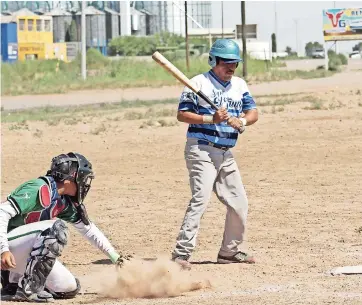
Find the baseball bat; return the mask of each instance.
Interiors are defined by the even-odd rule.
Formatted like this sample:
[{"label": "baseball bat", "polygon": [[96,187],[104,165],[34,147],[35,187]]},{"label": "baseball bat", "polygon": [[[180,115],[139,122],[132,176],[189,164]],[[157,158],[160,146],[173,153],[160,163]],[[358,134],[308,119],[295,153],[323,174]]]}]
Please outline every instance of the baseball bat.
[{"label": "baseball bat", "polygon": [[176,67],[169,61],[160,53],[157,50],[152,56],[153,59],[168,72],[170,73],[183,84],[186,86],[200,97],[206,101],[214,110],[218,110],[219,108],[211,101],[209,97],[208,97],[188,78]]}]

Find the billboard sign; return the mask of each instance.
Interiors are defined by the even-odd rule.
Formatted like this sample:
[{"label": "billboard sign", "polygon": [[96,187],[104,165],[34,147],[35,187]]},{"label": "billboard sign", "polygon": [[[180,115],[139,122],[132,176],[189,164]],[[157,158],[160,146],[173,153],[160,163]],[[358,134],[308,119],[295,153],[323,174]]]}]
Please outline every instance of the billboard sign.
[{"label": "billboard sign", "polygon": [[362,40],[362,8],[348,8],[346,9],[329,9],[323,11],[323,32],[325,41],[355,40]]}]

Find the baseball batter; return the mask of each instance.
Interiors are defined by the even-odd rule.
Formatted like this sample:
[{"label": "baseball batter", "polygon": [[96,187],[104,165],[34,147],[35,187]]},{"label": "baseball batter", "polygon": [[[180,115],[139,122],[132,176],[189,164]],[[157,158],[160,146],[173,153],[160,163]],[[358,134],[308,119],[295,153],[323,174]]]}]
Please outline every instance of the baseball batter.
[{"label": "baseball batter", "polygon": [[221,202],[226,205],[227,210],[223,240],[217,258],[218,263],[254,263],[255,259],[242,248],[248,211],[248,201],[236,162],[230,149],[236,145],[239,133],[245,131],[245,127],[254,124],[258,119],[258,114],[255,103],[244,80],[233,75],[241,60],[239,47],[234,41],[227,39],[219,39],[213,44],[209,54],[209,63],[212,69],[204,74],[195,76],[192,80],[214,103],[220,110],[214,111],[206,102],[186,87],[181,95],[177,116],[178,120],[189,124],[185,149],[185,158],[188,171],[192,197],[187,208],[185,216],[177,238],[176,246],[172,254],[172,259],[188,270],[191,266],[188,261],[195,246],[201,218],[214,191]]},{"label": "baseball batter", "polygon": [[89,219],[83,202],[91,186],[91,182],[94,177],[92,165],[82,154],[72,153],[62,154],[53,158],[50,169],[46,175],[22,184],[14,190],[0,206],[0,236],[2,289],[1,294],[2,300],[7,300],[37,302],[48,302],[54,299],[71,298],[75,297],[80,290],[80,283],[72,274],[58,259],[67,243],[68,235],[67,222],[73,225],[89,242],[102,251],[116,264],[121,266],[128,257],[118,254],[107,238]]}]

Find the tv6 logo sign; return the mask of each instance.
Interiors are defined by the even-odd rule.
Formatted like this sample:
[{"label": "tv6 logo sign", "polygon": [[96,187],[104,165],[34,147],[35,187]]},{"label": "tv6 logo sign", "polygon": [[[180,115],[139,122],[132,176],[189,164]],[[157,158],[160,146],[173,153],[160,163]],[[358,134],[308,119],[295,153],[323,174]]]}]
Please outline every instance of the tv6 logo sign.
[{"label": "tv6 logo sign", "polygon": [[342,19],[338,21],[338,26],[343,28],[346,27],[346,21]]}]

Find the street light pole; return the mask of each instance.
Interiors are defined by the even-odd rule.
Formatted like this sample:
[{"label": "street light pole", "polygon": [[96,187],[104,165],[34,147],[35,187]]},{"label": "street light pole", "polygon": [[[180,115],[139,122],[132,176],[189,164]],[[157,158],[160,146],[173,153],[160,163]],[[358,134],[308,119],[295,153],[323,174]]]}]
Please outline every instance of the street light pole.
[{"label": "street light pole", "polygon": [[222,21],[221,19],[222,23],[222,38],[224,38],[224,21],[223,6],[223,1],[221,1],[221,17]]},{"label": "street light pole", "polygon": [[83,80],[86,80],[86,17],[85,13],[86,5],[86,1],[82,1],[81,23],[81,72]]},{"label": "street light pole", "polygon": [[277,3],[275,0],[274,4],[275,16],[275,26],[274,24],[275,30],[274,28],[275,37],[276,51],[277,53],[277,45],[278,47],[277,40],[278,37],[277,32],[277,12],[276,5],[277,7]]},{"label": "street light pole", "polygon": [[243,77],[245,78],[247,75],[247,58],[246,39],[246,33],[245,28],[246,23],[245,10],[245,1],[241,1],[241,8],[242,26],[242,39],[243,57]]},{"label": "street light pole", "polygon": [[294,19],[294,20],[296,27],[296,47],[297,57],[298,55],[298,19]]},{"label": "street light pole", "polygon": [[185,8],[185,34],[186,50],[186,63],[187,71],[189,71],[189,52],[188,35],[188,30],[187,7],[187,1],[184,2]]}]

